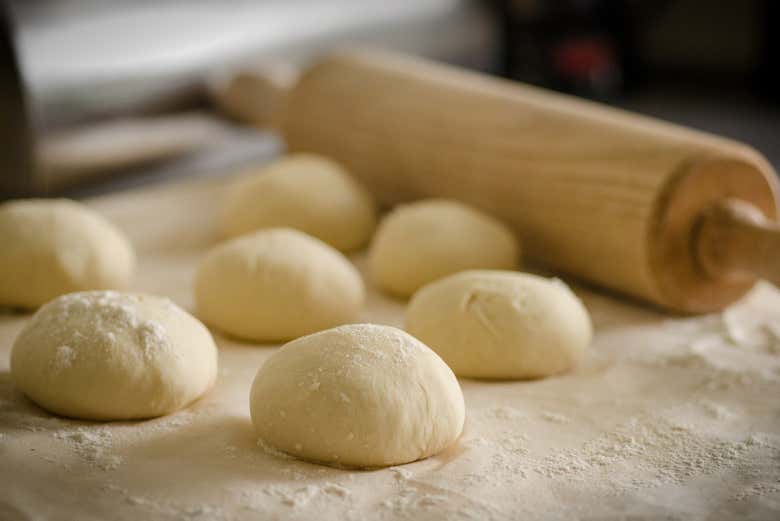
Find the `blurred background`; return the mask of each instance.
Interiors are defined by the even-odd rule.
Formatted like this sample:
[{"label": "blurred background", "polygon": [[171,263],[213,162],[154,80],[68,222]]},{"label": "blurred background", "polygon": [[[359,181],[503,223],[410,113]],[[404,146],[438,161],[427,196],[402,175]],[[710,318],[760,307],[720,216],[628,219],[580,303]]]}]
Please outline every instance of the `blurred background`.
[{"label": "blurred background", "polygon": [[331,49],[360,45],[398,50],[585,97],[745,141],[762,151],[777,169],[780,165],[780,97],[778,35],[780,3],[770,0],[665,0],[649,1],[567,0],[156,0],[6,0],[0,18],[0,198],[36,194],[87,195],[180,176],[219,175],[249,161],[273,157],[283,146],[275,134],[226,118],[214,102],[214,92],[233,71],[264,65],[300,67]]}]

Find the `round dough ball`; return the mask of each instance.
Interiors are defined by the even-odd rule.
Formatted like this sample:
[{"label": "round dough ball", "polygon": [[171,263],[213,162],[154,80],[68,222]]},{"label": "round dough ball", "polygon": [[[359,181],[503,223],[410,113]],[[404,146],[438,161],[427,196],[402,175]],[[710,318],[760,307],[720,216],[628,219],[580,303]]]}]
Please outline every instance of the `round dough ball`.
[{"label": "round dough ball", "polygon": [[62,294],[89,289],[120,289],[128,286],[135,264],[135,256],[128,240],[118,229],[100,215],[82,204],[69,200],[28,199],[12,201],[0,205],[0,292],[0,306],[35,308]]},{"label": "round dough ball", "polygon": [[368,191],[356,182],[342,166],[326,158],[311,154],[295,154],[284,158],[247,177],[240,179],[229,191],[223,217],[223,228],[226,235],[232,237],[263,228],[288,227],[300,230],[317,238],[342,251],[354,250],[364,245],[372,235],[376,222],[376,211],[374,203]]},{"label": "round dough ball", "polygon": [[402,464],[431,456],[450,446],[459,436],[463,428],[465,412],[464,399],[458,383],[450,368],[432,351],[418,340],[397,328],[370,324],[355,324],[332,329],[301,338],[287,344],[269,358],[257,373],[250,395],[251,418],[259,437],[275,448],[306,460],[352,467],[378,467]]},{"label": "round dough ball", "polygon": [[11,354],[11,373],[16,386],[32,400],[45,409],[64,416],[94,420],[127,420],[155,417],[176,411],[203,395],[215,382],[217,370],[217,349],[209,332],[201,323],[166,298],[106,291],[92,291],[64,295],[41,307],[23,329],[15,341]]},{"label": "round dough ball", "polygon": [[396,207],[380,223],[369,252],[369,264],[372,275],[378,285],[388,293],[401,297],[407,297],[426,284],[445,276],[467,269],[512,269],[518,266],[520,251],[519,242],[510,229],[500,221],[475,209],[454,200],[432,199]]},{"label": "round dough ball", "polygon": [[359,273],[342,254],[319,240],[292,229],[279,228],[260,231],[231,240],[213,249],[200,264],[195,279],[195,296],[197,312],[204,321],[236,337],[258,341],[283,341],[355,320],[363,306],[365,289]]},{"label": "round dough ball", "polygon": [[433,349],[444,359],[458,376],[495,379],[519,379],[543,377],[567,370],[579,359],[591,341],[592,327],[587,311],[580,301],[562,281],[522,273],[485,270],[461,272],[428,285],[412,296],[406,315],[406,329]]}]

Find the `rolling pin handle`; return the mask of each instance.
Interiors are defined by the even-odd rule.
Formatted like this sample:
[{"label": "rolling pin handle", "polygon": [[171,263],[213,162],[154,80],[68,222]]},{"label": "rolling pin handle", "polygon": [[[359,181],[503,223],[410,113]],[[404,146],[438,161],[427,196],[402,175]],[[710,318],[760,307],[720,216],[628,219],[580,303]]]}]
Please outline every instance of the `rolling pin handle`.
[{"label": "rolling pin handle", "polygon": [[209,89],[213,102],[227,115],[260,128],[279,128],[287,95],[296,82],[300,73],[298,68],[289,64],[279,62],[277,63],[266,63],[218,75],[209,84]]},{"label": "rolling pin handle", "polygon": [[715,278],[744,279],[760,277],[780,287],[780,223],[767,219],[759,209],[748,202],[737,199],[726,199],[711,207],[703,213],[698,232],[696,247],[699,262],[707,274]]}]

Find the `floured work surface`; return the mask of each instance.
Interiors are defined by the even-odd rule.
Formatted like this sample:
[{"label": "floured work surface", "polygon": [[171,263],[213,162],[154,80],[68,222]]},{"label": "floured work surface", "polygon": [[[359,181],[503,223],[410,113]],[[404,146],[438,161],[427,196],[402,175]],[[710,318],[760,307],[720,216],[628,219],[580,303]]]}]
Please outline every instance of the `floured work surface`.
[{"label": "floured work surface", "polygon": [[[467,421],[463,437],[453,449],[430,459],[375,472],[340,470],[293,460],[257,445],[249,417],[248,396],[254,373],[275,347],[236,343],[216,333],[220,351],[220,375],[216,388],[193,406],[167,417],[141,422],[94,423],[59,419],[34,406],[14,389],[8,373],[9,350],[15,336],[29,315],[0,314],[0,519],[226,520],[231,519],[565,519],[780,519],[780,291],[763,283],[740,303],[721,314],[683,320],[580,289],[598,332],[587,360],[574,373],[531,382],[489,382],[461,380],[467,404]],[[203,180],[101,198],[90,203],[130,234],[140,259],[134,290],[167,295],[188,309],[192,309],[191,281],[197,260],[216,241],[215,222],[224,180]],[[363,320],[400,326],[403,320],[403,305],[372,290]]]}]

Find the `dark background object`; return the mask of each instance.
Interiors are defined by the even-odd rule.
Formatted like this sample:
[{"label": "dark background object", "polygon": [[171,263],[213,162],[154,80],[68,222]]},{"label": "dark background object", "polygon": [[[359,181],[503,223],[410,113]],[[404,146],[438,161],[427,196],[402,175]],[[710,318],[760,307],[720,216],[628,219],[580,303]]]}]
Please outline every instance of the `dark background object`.
[{"label": "dark background object", "polygon": [[502,74],[510,78],[601,101],[747,142],[766,154],[777,170],[780,165],[780,53],[777,31],[780,26],[780,3],[772,0],[753,0],[718,2],[703,0],[663,0],[652,2],[637,0],[505,0],[499,3],[503,41]]},{"label": "dark background object", "polygon": [[32,169],[32,150],[30,146],[29,122],[25,94],[23,90],[16,52],[13,41],[11,24],[5,9],[0,4],[0,195],[23,196],[31,192],[31,177],[13,174],[17,172],[24,172]]},{"label": "dark background object", "polygon": [[0,174],[0,197],[60,193],[69,186],[91,186],[102,191],[165,176],[153,172],[219,173],[245,161],[269,157],[280,149],[273,137],[239,125],[224,125],[224,139],[209,140],[214,146],[195,144],[178,158],[133,164],[120,169],[69,178],[59,175],[55,164],[44,168],[46,141],[91,130],[96,123],[122,122],[121,118],[174,115],[181,110],[210,110],[204,87],[209,78],[225,69],[269,60],[300,64],[335,47],[358,45],[385,47],[478,69],[644,113],[747,142],[763,152],[777,169],[780,164],[780,83],[778,79],[780,3],[770,0],[714,2],[703,0],[400,0],[391,3],[383,0],[232,0],[0,0],[3,10],[0,20],[0,142],[3,168]]},{"label": "dark background object", "polygon": [[695,86],[706,89],[734,89],[780,101],[774,70],[778,66],[777,37],[772,30],[780,21],[778,3],[770,0],[748,0],[737,2],[709,2],[705,0],[663,0],[655,2],[632,0],[507,0],[502,3],[504,55],[502,62],[504,75],[515,79],[585,96],[609,98],[662,85]]},{"label": "dark background object", "polygon": [[[492,69],[497,47],[496,19],[484,3],[466,0],[259,0],[15,0],[0,0],[7,12],[3,42],[8,45],[4,67],[12,67],[14,73],[3,80],[5,87],[19,93],[21,79],[27,104],[21,105],[18,95],[4,97],[16,113],[23,115],[32,133],[32,159],[0,172],[5,186],[25,186],[38,194],[54,195],[73,186],[123,180],[105,187],[125,185],[124,179],[146,173],[152,166],[166,168],[185,156],[204,156],[204,170],[227,172],[249,157],[268,156],[270,136],[247,128],[231,127],[212,110],[213,127],[225,126],[222,139],[190,140],[189,146],[162,146],[183,141],[175,132],[163,137],[147,148],[127,130],[142,127],[147,118],[156,117],[158,130],[170,127],[166,118],[182,111],[210,110],[206,85],[224,70],[269,61],[299,65],[336,47],[359,45],[382,47],[482,69]],[[5,121],[14,140],[23,132],[14,121]],[[0,187],[0,198],[24,193]],[[17,149],[15,141],[4,140],[1,147]],[[249,142],[255,143],[254,153],[246,149]],[[213,163],[216,156],[225,159],[217,165]]]}]

